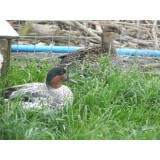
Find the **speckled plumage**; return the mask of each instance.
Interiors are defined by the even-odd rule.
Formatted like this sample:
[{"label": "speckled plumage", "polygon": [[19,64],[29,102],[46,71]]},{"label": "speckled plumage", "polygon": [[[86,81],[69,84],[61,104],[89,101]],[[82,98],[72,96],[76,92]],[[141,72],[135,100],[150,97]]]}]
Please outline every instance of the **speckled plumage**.
[{"label": "speckled plumage", "polygon": [[[4,90],[3,92],[5,101],[9,100],[10,99],[14,99],[19,96],[20,98],[21,96],[21,101],[20,103],[22,104],[23,108],[41,108],[43,107],[51,109],[59,109],[65,107],[68,103],[72,104],[73,102],[73,94],[71,90],[66,86],[64,85],[60,85],[62,86],[58,88],[54,88],[49,85],[51,83],[49,82],[48,84],[46,79],[46,83],[31,83],[20,85],[15,86]],[[50,80],[50,81],[57,76],[57,73],[55,72],[49,72],[47,78],[48,76]],[[67,75],[66,81],[67,80],[71,81],[70,80]],[[53,76],[54,77],[49,77],[51,76]]]},{"label": "speckled plumage", "polygon": [[96,59],[100,57],[105,57],[107,53],[108,54],[109,54],[111,59],[114,59],[117,55],[113,40],[117,37],[120,32],[119,28],[117,26],[113,25],[109,24],[111,25],[107,25],[103,28],[102,37],[101,36],[102,41],[101,45],[78,50],[73,53],[63,56],[58,57],[62,59],[62,60],[59,66],[66,67],[71,66],[74,64],[78,65],[81,64],[89,63],[92,64],[96,63]]}]

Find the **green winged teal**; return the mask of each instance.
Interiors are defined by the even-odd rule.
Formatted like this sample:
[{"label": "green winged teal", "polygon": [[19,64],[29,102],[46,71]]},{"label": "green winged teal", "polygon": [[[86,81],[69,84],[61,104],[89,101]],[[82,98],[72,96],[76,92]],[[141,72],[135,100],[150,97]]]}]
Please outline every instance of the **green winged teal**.
[{"label": "green winged teal", "polygon": [[59,108],[63,108],[67,103],[68,102],[72,104],[73,102],[73,94],[71,90],[66,86],[61,83],[64,81],[66,81],[71,82],[76,84],[78,82],[74,82],[76,81],[70,79],[64,68],[58,67],[54,67],[48,72],[45,83],[30,83],[14,86],[10,88],[6,89],[3,90],[2,93],[4,100],[15,99],[16,97],[20,97],[22,98],[21,100],[23,108],[39,108],[44,107],[52,109]]}]

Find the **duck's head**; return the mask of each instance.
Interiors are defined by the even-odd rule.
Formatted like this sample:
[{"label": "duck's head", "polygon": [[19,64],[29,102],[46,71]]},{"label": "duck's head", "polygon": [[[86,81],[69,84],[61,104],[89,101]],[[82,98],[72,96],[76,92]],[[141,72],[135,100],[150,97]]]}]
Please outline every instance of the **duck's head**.
[{"label": "duck's head", "polygon": [[77,82],[69,78],[69,77],[65,69],[61,67],[55,67],[53,68],[48,72],[46,80],[46,84],[49,89],[51,87],[56,89],[61,87],[63,85],[61,84],[63,81],[67,81],[72,83],[77,84]]},{"label": "duck's head", "polygon": [[102,35],[102,46],[104,43],[104,45],[109,43],[114,40],[121,34],[121,30],[120,29],[117,25],[113,24],[107,24],[109,25],[105,25],[103,28]]}]

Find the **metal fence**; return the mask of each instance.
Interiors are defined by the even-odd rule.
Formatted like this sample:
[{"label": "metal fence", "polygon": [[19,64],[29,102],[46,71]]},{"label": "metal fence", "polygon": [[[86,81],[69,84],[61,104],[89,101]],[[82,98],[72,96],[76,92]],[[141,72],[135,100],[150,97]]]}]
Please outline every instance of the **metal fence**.
[{"label": "metal fence", "polygon": [[[147,67],[151,66],[151,68],[158,69],[158,73],[160,69],[159,65],[160,63],[159,55],[160,56],[159,48],[160,32],[160,21],[156,20],[155,21],[149,20],[122,20],[110,21],[104,20],[96,21],[92,20],[84,21],[79,21],[8,21],[13,27],[20,35],[19,39],[12,41],[12,45],[28,45],[39,46],[50,46],[51,48],[57,46],[63,46],[70,47],[74,46],[81,47],[95,46],[101,44],[101,34],[103,26],[110,23],[115,24],[121,28],[122,33],[119,38],[114,41],[115,45],[117,49],[135,49],[141,51],[141,53],[145,53],[147,49],[147,51],[151,51],[157,57],[152,57],[148,56],[144,58],[139,57],[136,63],[141,65],[143,67],[147,65]],[[133,58],[129,56],[130,57],[125,57],[125,61],[130,65]],[[54,58],[62,54],[60,53],[56,53],[51,50],[50,53],[52,53],[56,56],[51,56]],[[38,54],[36,50],[34,50],[29,56],[34,55],[34,53]],[[17,49],[17,53],[22,56]],[[43,55],[48,55],[49,51]],[[16,56],[15,52],[12,54]]]}]

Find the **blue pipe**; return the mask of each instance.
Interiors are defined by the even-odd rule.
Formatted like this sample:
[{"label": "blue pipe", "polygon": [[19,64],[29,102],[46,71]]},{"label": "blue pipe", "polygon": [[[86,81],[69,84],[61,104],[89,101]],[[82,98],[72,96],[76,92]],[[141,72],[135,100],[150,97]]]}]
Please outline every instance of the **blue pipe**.
[{"label": "blue pipe", "polygon": [[38,52],[48,52],[63,53],[70,53],[82,48],[83,47],[74,47],[70,46],[72,47],[60,46],[41,46],[25,45],[11,45],[11,52],[35,52],[33,51]]},{"label": "blue pipe", "polygon": [[160,57],[160,51],[156,50],[145,50],[131,49],[123,49],[119,48],[118,50],[117,48],[117,53],[121,55],[125,55],[136,56],[134,55],[139,56],[143,56],[146,57],[144,56],[149,57]]},{"label": "blue pipe", "polygon": [[[24,45],[11,45],[11,51],[14,52],[46,52],[63,53],[71,53],[82,48],[84,47],[77,47],[69,46],[71,47],[63,46],[40,46]],[[126,49],[118,48],[117,51],[118,54],[122,55],[126,55],[135,56],[135,55],[140,56],[159,57],[160,57],[160,51],[156,50],[146,50],[130,49]]]}]

